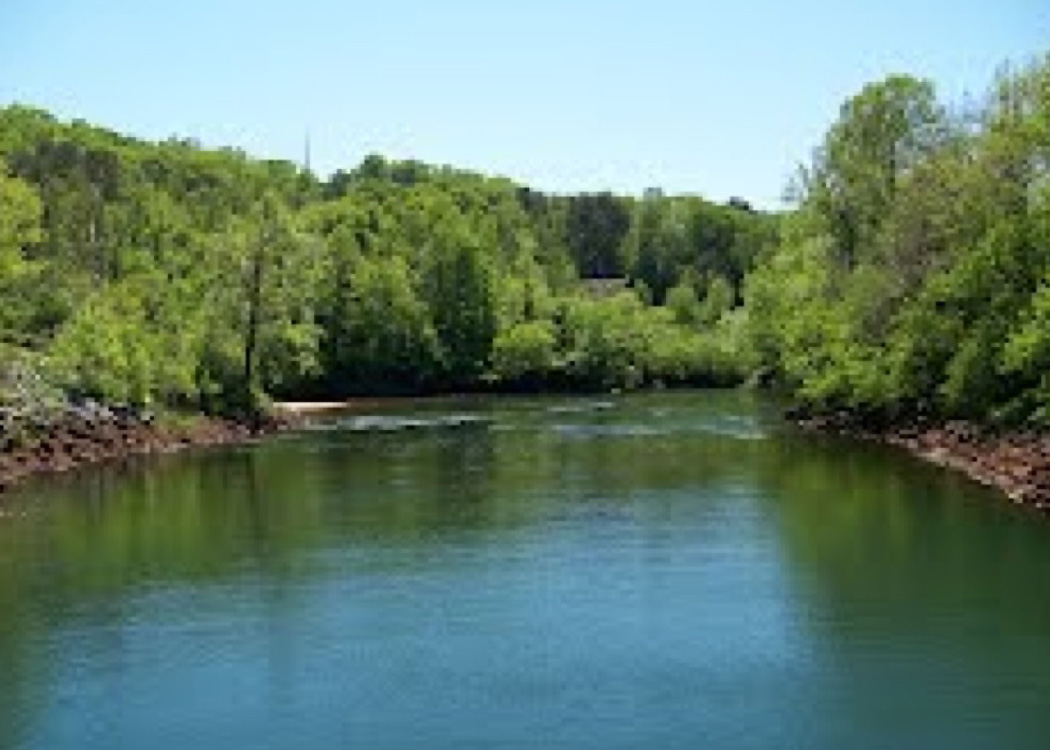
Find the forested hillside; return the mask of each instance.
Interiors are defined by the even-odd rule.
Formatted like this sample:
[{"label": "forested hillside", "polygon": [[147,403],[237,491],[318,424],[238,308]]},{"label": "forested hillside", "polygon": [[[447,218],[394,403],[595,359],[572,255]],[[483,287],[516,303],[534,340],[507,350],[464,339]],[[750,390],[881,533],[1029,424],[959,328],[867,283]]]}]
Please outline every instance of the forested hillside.
[{"label": "forested hillside", "polygon": [[791,187],[793,210],[782,215],[757,212],[739,198],[721,206],[693,196],[548,195],[504,179],[376,156],[323,179],[289,162],[255,160],[237,150],[209,150],[192,141],[146,142],[16,105],[0,111],[0,350],[8,386],[223,414],[253,412],[271,397],[339,398],[357,393],[628,388],[654,384],[724,385],[747,379],[783,384],[812,406],[884,418],[920,414],[1011,424],[1050,425],[1050,58],[998,75],[985,99],[958,104],[940,101],[931,82],[900,75],[867,86],[849,101]]},{"label": "forested hillside", "polygon": [[38,381],[75,396],[226,414],[254,411],[271,397],[341,397],[356,393],[446,391],[456,389],[603,389],[659,383],[723,384],[741,381],[747,370],[741,312],[743,279],[758,257],[775,242],[777,219],[737,201],[725,206],[690,197],[666,197],[652,190],[639,200],[611,195],[552,196],[500,179],[414,162],[391,162],[375,155],[324,180],[289,162],[255,160],[236,150],[209,150],[191,141],[144,142],[76,121],[66,124],[41,111],[13,105],[0,111],[0,349],[9,381],[28,368]]},{"label": "forested hillside", "polygon": [[809,166],[800,173],[795,188],[799,208],[785,220],[778,250],[747,280],[747,300],[757,358],[809,402],[821,408],[848,409],[875,419],[917,415],[967,418],[983,423],[1050,425],[1050,59],[1046,58],[1025,68],[1000,74],[984,101],[953,105],[938,100],[930,82],[899,75],[869,86],[845,104]]}]

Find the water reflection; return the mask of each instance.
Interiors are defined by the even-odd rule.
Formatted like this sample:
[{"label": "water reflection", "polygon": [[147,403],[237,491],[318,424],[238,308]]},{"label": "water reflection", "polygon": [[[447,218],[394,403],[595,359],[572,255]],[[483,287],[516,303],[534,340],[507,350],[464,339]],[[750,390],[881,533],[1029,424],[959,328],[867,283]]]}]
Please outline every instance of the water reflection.
[{"label": "water reflection", "polygon": [[775,420],[776,406],[746,394],[658,394],[608,400],[507,400],[418,404],[380,413],[337,417],[325,428],[244,448],[164,458],[35,483],[9,499],[0,539],[0,747],[202,746],[319,747],[355,742],[372,747],[693,747],[699,737],[719,747],[1043,747],[1050,738],[1050,717],[1042,708],[1050,689],[1047,525],[996,502],[983,489],[879,447],[794,435]]}]

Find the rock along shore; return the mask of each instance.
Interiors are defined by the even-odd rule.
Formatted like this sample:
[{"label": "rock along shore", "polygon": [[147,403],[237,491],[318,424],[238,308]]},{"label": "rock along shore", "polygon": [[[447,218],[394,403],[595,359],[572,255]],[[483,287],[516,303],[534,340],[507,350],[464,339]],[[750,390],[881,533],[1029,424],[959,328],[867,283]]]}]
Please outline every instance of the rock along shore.
[{"label": "rock along shore", "polygon": [[1050,435],[1028,431],[995,432],[964,421],[937,423],[918,420],[906,424],[883,427],[866,426],[853,415],[842,413],[821,416],[792,414],[788,417],[804,429],[818,432],[838,434],[897,446],[931,463],[958,471],[983,484],[1000,490],[1014,502],[1046,512],[1050,510]]},{"label": "rock along shore", "polygon": [[20,429],[22,436],[16,438],[12,425],[0,423],[0,494],[29,476],[63,472],[90,465],[121,460],[134,456],[172,453],[190,448],[244,443],[268,434],[286,429],[295,423],[288,417],[266,419],[257,427],[233,421],[204,417],[193,417],[174,424],[163,424],[149,415],[130,410],[91,405],[65,408],[59,413]]}]

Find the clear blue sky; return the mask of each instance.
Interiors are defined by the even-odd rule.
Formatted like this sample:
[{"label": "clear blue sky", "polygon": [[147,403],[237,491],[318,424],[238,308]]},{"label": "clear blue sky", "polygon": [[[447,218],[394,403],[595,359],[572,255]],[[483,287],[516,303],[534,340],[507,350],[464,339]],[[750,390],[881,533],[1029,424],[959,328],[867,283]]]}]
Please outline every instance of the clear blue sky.
[{"label": "clear blue sky", "polygon": [[636,194],[649,185],[721,199],[737,194],[772,208],[795,164],[806,160],[844,99],[868,82],[895,71],[932,77],[948,98],[983,93],[998,65],[1050,51],[1050,0],[546,0],[299,0],[293,3],[252,0],[0,0],[0,103],[23,102],[148,138],[197,137],[206,145],[234,145],[260,156],[301,159],[305,130],[312,132],[314,166],[321,172],[355,164],[368,152],[462,166],[514,177],[544,189],[563,191],[609,189]]}]

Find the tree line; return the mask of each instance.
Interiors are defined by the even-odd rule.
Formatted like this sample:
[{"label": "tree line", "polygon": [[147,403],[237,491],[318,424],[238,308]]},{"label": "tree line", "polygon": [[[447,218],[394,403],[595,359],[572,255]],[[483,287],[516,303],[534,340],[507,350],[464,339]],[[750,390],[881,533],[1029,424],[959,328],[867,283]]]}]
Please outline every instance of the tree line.
[{"label": "tree line", "polygon": [[725,204],[650,190],[641,196],[547,194],[501,178],[373,155],[324,179],[289,162],[258,160],[234,149],[208,149],[189,139],[148,142],[18,105],[0,109],[0,362],[30,364],[52,388],[74,396],[224,414],[254,412],[275,396],[340,398],[358,393],[632,388],[650,385],[729,385],[751,380],[780,385],[811,406],[889,419],[919,414],[1043,428],[1050,426],[1050,60],[1050,56],[998,73],[985,96],[960,105],[942,102],[930,81],[899,74],[871,84],[850,99],[790,188],[791,209],[778,213],[756,211],[740,198]]},{"label": "tree line", "polygon": [[776,250],[755,267],[746,284],[750,336],[760,368],[816,408],[849,410],[878,420],[921,415],[1017,426],[1050,427],[1050,59],[1050,55],[1020,68],[1001,70],[984,98],[960,106],[940,101],[931,81],[896,75],[868,86],[844,104],[839,117],[793,185],[797,209],[785,216]]},{"label": "tree line", "polygon": [[289,162],[254,159],[235,149],[207,149],[192,140],[142,141],[79,121],[63,122],[41,110],[15,105],[0,112],[0,362],[31,362],[49,384],[73,397],[220,414],[256,413],[273,397],[337,398],[362,393],[411,393],[474,389],[519,390],[628,388],[656,384],[728,384],[742,381],[748,370],[742,310],[744,278],[776,240],[779,216],[755,211],[740,199],[727,205],[651,191],[639,199],[607,194],[552,196],[497,177],[370,155],[358,167],[322,178]]}]

